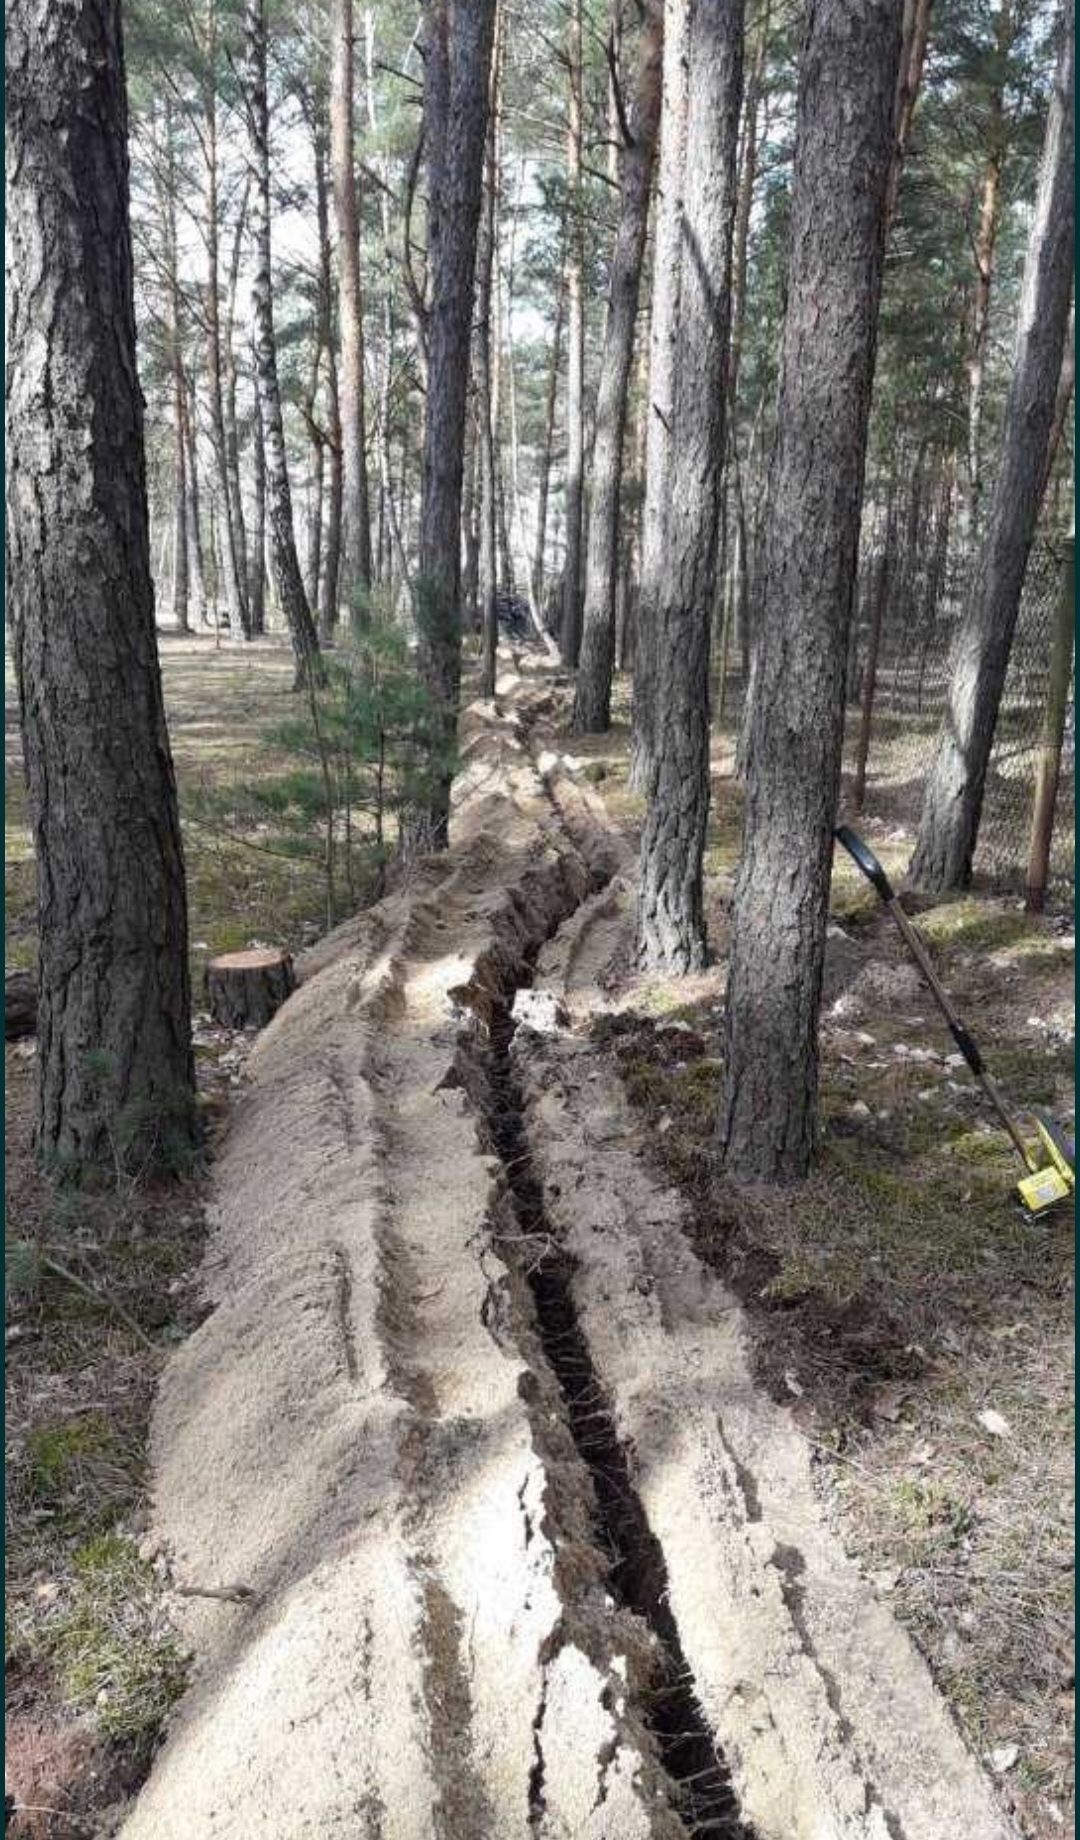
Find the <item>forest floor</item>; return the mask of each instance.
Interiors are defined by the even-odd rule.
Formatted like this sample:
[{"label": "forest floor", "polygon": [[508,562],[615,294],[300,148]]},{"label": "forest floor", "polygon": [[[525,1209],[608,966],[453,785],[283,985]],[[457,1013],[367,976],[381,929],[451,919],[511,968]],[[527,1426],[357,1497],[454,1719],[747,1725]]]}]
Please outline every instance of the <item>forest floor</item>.
[{"label": "forest floor", "polygon": [[[818,1175],[784,1201],[724,1196],[710,1174],[725,933],[739,826],[729,747],[717,747],[707,901],[717,964],[690,984],[637,979],[627,963],[636,803],[625,791],[626,726],[593,744],[559,740],[564,694],[555,689],[543,713],[545,754],[508,760],[522,787],[501,807],[478,754],[466,856],[447,882],[402,892],[308,966],[328,965],[259,1043],[250,1085],[244,1044],[198,1021],[200,1077],[216,1136],[237,1087],[245,1094],[212,1180],[238,1219],[197,1284],[205,1179],[196,1173],[172,1195],[126,1189],[73,1203],[44,1189],[29,1156],[33,1058],[8,1047],[9,1787],[39,1809],[14,1830],[56,1837],[107,1831],[103,1809],[136,1783],[196,1646],[203,1685],[188,1696],[131,1834],[191,1833],[201,1724],[208,1702],[228,1760],[232,1692],[249,1711],[256,1652],[275,1699],[274,1642],[290,1634],[289,1542],[303,1544],[302,1629],[340,1627],[348,1568],[377,1557],[404,1623],[415,1610],[423,1668],[400,1679],[402,1752],[421,1704],[446,1754],[427,1789],[440,1820],[422,1825],[423,1771],[394,1798],[393,1760],[372,1736],[377,1780],[364,1793],[406,1812],[387,1833],[500,1834],[491,1783],[473,1770],[464,1729],[526,1782],[531,1821],[555,1820],[556,1776],[583,1820],[596,1783],[575,1784],[561,1724],[605,1760],[591,1833],[693,1831],[640,1813],[630,1782],[648,1777],[674,1824],[710,1741],[723,1734],[735,1765],[745,1733],[712,1690],[693,1615],[664,1620],[658,1600],[693,1606],[696,1574],[680,1555],[679,1527],[710,1492],[697,1450],[698,1486],[678,1496],[678,1434],[649,1471],[648,1411],[665,1414],[661,1381],[635,1430],[641,1387],[606,1341],[623,1290],[636,1300],[631,1342],[651,1334],[650,1293],[667,1301],[659,1332],[678,1350],[678,1281],[654,1245],[631,1283],[614,1253],[590,1286],[590,1259],[613,1221],[580,1242],[597,1192],[636,1193],[643,1216],[663,1218],[718,1312],[737,1308],[754,1388],[752,1447],[798,1466],[788,1434],[802,1441],[809,1481],[801,1585],[781,1592],[814,1622],[814,1539],[847,1582],[857,1628],[886,1643],[893,1618],[912,1635],[1003,1806],[1033,1840],[1068,1832],[1071,1816],[1072,1233],[1068,1221],[1026,1226],[1011,1206],[1011,1163],[883,918],[845,863],[837,866],[823,1030],[823,1143]],[[941,971],[1012,1100],[1071,1113],[1073,938],[1065,915],[1027,920],[1014,901],[976,895],[919,917]],[[395,1399],[395,1447],[430,1506],[400,1545],[379,1546],[387,1502],[373,1494],[367,1552],[341,1559],[342,1525],[325,1503],[279,1500],[295,1448],[320,1451],[337,1500],[356,1468],[322,1407],[305,1434],[303,1399],[328,1399],[324,1356],[294,1313],[303,1259],[314,1312],[376,1314],[345,1346],[346,1379],[382,1353]],[[261,769],[261,733],[288,701],[285,654],[165,640],[166,688],[180,787]],[[193,958],[258,938],[301,947],[321,929],[319,876],[189,822]],[[380,939],[414,1029],[387,1035],[379,1067],[353,1066],[348,1032],[321,1108],[347,1107],[337,1152],[295,1081],[324,1072],[325,1040],[342,1029],[334,992],[353,982],[365,1006]],[[277,1307],[302,1389],[275,1399],[287,1446],[246,1417],[244,1352],[231,1396],[221,1357],[252,1342],[220,1273],[231,1264],[263,1326]],[[299,1222],[357,1157],[329,1249],[304,1236],[285,1275],[265,1272],[254,1251],[276,1198],[272,1144],[257,1196],[243,1184],[270,1115],[281,1125],[280,1205]],[[392,1280],[348,1261],[364,1144],[361,1117],[390,1161],[365,1167],[375,1197],[415,1136],[417,1175],[442,1208],[395,1184],[373,1226]],[[32,962],[32,870],[17,775],[8,773],[9,964]],[[530,1655],[487,1707],[475,1668],[518,1604]],[[531,1559],[499,1542],[499,1466],[483,1441],[496,1403]],[[357,1645],[377,1672],[401,1663],[385,1602],[358,1610]],[[111,1300],[107,1308],[49,1271],[12,1286],[12,1245],[39,1245]],[[460,1061],[442,984],[459,1016],[487,991],[485,1062]],[[554,822],[529,774],[537,760],[557,812],[554,881],[534,883],[532,825]],[[153,1386],[175,1345],[159,1412],[157,1524],[147,1539],[146,1440]],[[469,1159],[431,1095],[443,1084],[487,1134],[486,1154]],[[698,1695],[643,1686],[642,1626],[673,1682],[692,1670]],[[244,1602],[179,1596],[208,1583],[266,1594],[249,1642]],[[748,1539],[770,1514],[769,1476],[740,1492]],[[508,1171],[512,1220],[492,1230],[491,1153]],[[725,1786],[705,1772],[697,1818],[731,1821]],[[219,1464],[231,1510],[191,1494],[192,1434],[208,1494]],[[459,1606],[487,1588],[498,1627],[460,1626]],[[466,1341],[472,1290],[494,1260],[506,1277],[475,1296],[484,1335]],[[190,1586],[166,1567],[157,1537],[169,1515]],[[909,841],[866,823],[888,867],[900,869]],[[236,1417],[262,1464],[249,1473],[227,1436]],[[702,1588],[721,1599],[733,1555],[719,1552]],[[356,1699],[340,1743],[354,1751],[366,1716]],[[737,1426],[716,1460],[740,1481]],[[431,941],[458,927],[444,978]],[[524,1355],[545,1412],[513,1381]],[[640,1558],[651,1528],[667,1587]],[[525,1024],[512,1039],[505,1009],[515,987]],[[706,1370],[732,1360],[703,1330]],[[376,1416],[361,1431],[377,1456],[387,1427]],[[845,1798],[842,1772],[805,1795]],[[591,1103],[604,1126],[574,1148]],[[250,1819],[229,1832],[296,1832]],[[615,1558],[596,1552],[596,1514]],[[221,1305],[192,1339],[208,1297]],[[506,1372],[492,1349],[519,1351]],[[585,1195],[564,1220],[563,1194]]]}]

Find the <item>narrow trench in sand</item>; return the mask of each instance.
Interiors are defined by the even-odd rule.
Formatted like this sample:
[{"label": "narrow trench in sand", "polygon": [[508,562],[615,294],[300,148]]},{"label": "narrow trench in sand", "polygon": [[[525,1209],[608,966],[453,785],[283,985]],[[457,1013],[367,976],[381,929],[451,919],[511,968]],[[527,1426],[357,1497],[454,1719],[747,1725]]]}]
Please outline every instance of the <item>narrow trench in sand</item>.
[{"label": "narrow trench in sand", "polygon": [[[668,1580],[663,1554],[634,1488],[627,1456],[618,1438],[611,1409],[592,1362],[572,1293],[572,1259],[558,1249],[545,1216],[541,1185],[533,1167],[509,1048],[516,1028],[511,1012],[512,996],[494,1008],[488,1032],[491,1108],[487,1121],[511,1191],[518,1227],[523,1235],[544,1239],[549,1249],[527,1272],[542,1346],[561,1391],[574,1443],[591,1476],[596,1500],[595,1532],[598,1548],[608,1559],[607,1586],[615,1603],[639,1615],[657,1639],[660,1660],[652,1690],[639,1711],[657,1743],[661,1763],[677,1789],[682,1817],[690,1833],[730,1840],[754,1840],[752,1830],[741,1821],[728,1770],[693,1691],[690,1671],[668,1600]],[[531,982],[527,970],[517,987]]]}]

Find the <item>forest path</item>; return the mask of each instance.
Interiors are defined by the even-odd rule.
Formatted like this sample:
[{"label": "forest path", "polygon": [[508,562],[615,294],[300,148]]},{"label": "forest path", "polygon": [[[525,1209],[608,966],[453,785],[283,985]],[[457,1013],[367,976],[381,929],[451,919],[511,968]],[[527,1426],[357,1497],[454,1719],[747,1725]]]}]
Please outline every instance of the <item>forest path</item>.
[{"label": "forest path", "polygon": [[938,1699],[924,1664],[824,1525],[812,1488],[808,1448],[786,1414],[753,1387],[740,1307],[691,1252],[678,1201],[648,1173],[614,1070],[566,1019],[586,1015],[625,930],[629,887],[624,849],[543,728],[553,706],[544,686],[507,677],[495,701],[466,711],[450,855],[418,865],[408,884],[312,953],[307,980],[256,1042],[247,1086],[218,1164],[204,1288],[213,1310],[166,1372],[154,1424],[154,1541],[184,1592],[235,1592],[178,1600],[199,1664],[148,1782],[122,1830],[127,1840],[365,1835],[374,1840],[597,1840],[703,1833],[782,1840],[1004,1840],[1010,1830]]}]

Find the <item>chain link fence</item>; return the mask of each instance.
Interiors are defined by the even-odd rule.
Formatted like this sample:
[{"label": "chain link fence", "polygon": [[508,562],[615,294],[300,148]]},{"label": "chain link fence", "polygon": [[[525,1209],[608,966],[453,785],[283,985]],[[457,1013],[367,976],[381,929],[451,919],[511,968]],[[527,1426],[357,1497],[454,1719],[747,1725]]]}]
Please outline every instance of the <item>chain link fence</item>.
[{"label": "chain link fence", "polygon": [[[947,700],[951,648],[970,575],[971,557],[961,552],[937,561],[932,552],[887,563],[880,549],[863,551],[844,746],[844,802],[849,810],[857,807],[860,761],[865,782],[860,809],[873,826],[884,826],[895,844],[914,844],[925,782]],[[1043,538],[1032,550],[991,758],[975,862],[978,883],[1003,893],[1024,890],[1040,751],[1066,557],[1064,541]],[[1060,778],[1050,853],[1049,894],[1056,904],[1071,898],[1075,863],[1074,681],[1069,682]],[[882,612],[875,660],[873,630],[878,604]],[[867,684],[873,676],[873,689],[867,714]]]}]

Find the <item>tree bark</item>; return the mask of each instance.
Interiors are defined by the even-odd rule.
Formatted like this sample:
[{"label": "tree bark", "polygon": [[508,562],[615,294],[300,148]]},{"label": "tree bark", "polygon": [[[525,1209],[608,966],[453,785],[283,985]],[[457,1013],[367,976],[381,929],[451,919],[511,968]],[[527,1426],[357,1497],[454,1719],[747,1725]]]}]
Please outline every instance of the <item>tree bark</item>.
[{"label": "tree bark", "polygon": [[646,488],[643,515],[641,576],[636,631],[630,783],[638,792],[645,788],[652,751],[653,657],[657,607],[665,572],[664,540],[673,418],[673,391],[683,251],[682,220],[686,125],[689,9],[683,0],[665,0],[662,102],[650,334],[649,403],[646,438]]},{"label": "tree bark", "polygon": [[435,848],[447,845],[461,668],[460,533],[464,436],[476,248],[486,133],[495,0],[474,0],[468,5],[450,5],[449,0],[434,0],[429,14],[424,93],[425,141],[428,165],[428,266],[430,281],[427,340],[428,370],[422,465],[418,580],[416,586],[419,671],[430,698],[434,770],[428,795],[409,828]]},{"label": "tree bark", "polygon": [[545,628],[534,587],[531,567],[527,552],[520,472],[520,448],[517,404],[518,400],[513,322],[514,286],[516,242],[526,178],[526,161],[523,156],[520,165],[512,220],[507,278],[507,297],[505,315],[505,353],[507,384],[510,459],[510,475],[514,533],[521,562],[530,621],[536,639],[554,663],[559,661],[559,648]]},{"label": "tree bark", "polygon": [[729,353],[731,264],[743,47],[743,7],[739,0],[696,0],[689,25],[685,172],[681,229],[683,263],[673,376],[664,572],[654,599],[652,739],[645,783],[647,806],[642,834],[636,936],[638,964],[679,974],[703,967],[706,958],[702,901],[702,863],[709,797],[709,664]]},{"label": "tree bark", "polygon": [[1026,570],[1046,476],[1045,462],[1069,316],[1074,245],[1073,154],[1074,49],[1071,9],[1065,8],[1062,45],[1044,140],[1037,198],[1028,247],[1000,459],[983,539],[951,660],[948,702],[927,784],[910,876],[919,887],[936,892],[969,886],[991,750]]},{"label": "tree bark", "polygon": [[743,125],[739,161],[738,195],[733,244],[731,350],[729,368],[729,399],[732,418],[735,410],[745,322],[750,218],[757,175],[759,108],[771,22],[771,0],[765,0],[755,36],[753,57],[747,80],[743,113]]},{"label": "tree bark", "polygon": [[[394,496],[391,438],[391,424],[396,336],[396,319],[394,305],[394,261],[390,229],[389,167],[385,158],[380,165],[384,183],[378,192],[383,245],[382,302],[383,338],[383,364],[379,403],[378,450],[381,501],[389,538],[389,555],[396,562],[401,580],[411,595],[412,581]],[[375,30],[373,13],[370,8],[365,11],[365,67],[368,122],[373,139],[378,135],[378,123],[375,78]],[[387,573],[393,591],[392,567],[388,566]]]},{"label": "tree bark", "polygon": [[266,471],[266,490],[271,556],[279,599],[286,619],[295,656],[297,685],[317,667],[319,644],[303,584],[296,548],[277,364],[272,297],[269,169],[269,121],[266,78],[265,0],[246,0],[248,112],[252,192],[252,235],[255,263],[252,291],[254,350],[257,382],[262,412]]},{"label": "tree bark", "polygon": [[755,652],[743,846],[735,895],[718,1137],[723,1172],[738,1180],[787,1181],[805,1176],[812,1155],[818,1084],[818,1018],[835,816],[839,789],[846,667],[885,234],[885,211],[901,41],[901,0],[809,0],[799,70],[791,234],[776,436],[769,483],[761,622]]},{"label": "tree bark", "polygon": [[346,594],[351,598],[354,584],[359,587],[364,614],[372,579],[369,494],[366,454],[363,319],[359,237],[359,204],[354,151],[354,25],[352,0],[333,0],[330,123],[330,153],[338,244],[341,357],[340,400],[343,462],[343,512]]},{"label": "tree bark", "polygon": [[312,613],[318,608],[322,570],[322,550],[325,436],[315,420],[322,344],[317,341],[310,382],[304,408],[310,432],[311,471],[307,484],[308,530],[307,534],[305,591]]},{"label": "tree bark", "polygon": [[860,721],[852,795],[852,809],[857,814],[862,812],[864,804],[867,769],[875,699],[881,636],[889,594],[894,525],[891,503],[885,521],[881,553],[876,560],[876,569],[871,592],[870,627],[868,636],[866,661],[862,676],[860,699]]},{"label": "tree bark", "polygon": [[194,590],[195,616],[198,625],[204,625],[208,618],[206,578],[201,522],[197,426],[197,393],[194,378],[184,374],[182,408],[186,460],[185,475],[187,490],[186,497],[187,531],[190,561],[190,573]]},{"label": "tree bark", "polygon": [[259,1029],[267,1024],[293,991],[296,983],[291,954],[270,948],[254,948],[218,956],[208,961],[205,976],[207,1003],[211,1016],[222,1026],[233,1029]]},{"label": "tree bark", "polygon": [[1074,533],[1067,539],[1055,612],[1048,675],[1047,694],[1039,746],[1026,879],[1025,912],[1043,912],[1048,884],[1051,852],[1074,649],[1075,577]]},{"label": "tree bark", "polygon": [[663,30],[662,0],[649,0],[642,32],[637,89],[622,155],[620,217],[610,276],[607,322],[597,399],[582,644],[573,717],[575,733],[603,732],[609,727],[616,619],[616,588],[620,542],[620,492],[629,390],[660,107]]},{"label": "tree bark", "polygon": [[7,13],[7,226],[10,260],[7,312],[8,583],[38,881],[39,957],[39,1153],[50,1165],[72,1168],[122,1155],[137,1163],[164,1162],[193,1142],[194,1119],[184,864],[157,652],[149,555],[142,402],[136,367],[124,65],[118,0],[11,0]]},{"label": "tree bark", "polygon": [[313,107],[312,130],[319,256],[316,305],[317,335],[326,369],[327,426],[320,441],[329,462],[325,547],[322,559],[321,599],[317,588],[311,604],[319,609],[318,625],[321,639],[331,639],[337,626],[343,507],[343,456],[338,373],[333,336],[333,303],[332,258],[329,222],[329,185],[327,169],[327,141],[318,95]]},{"label": "tree bark", "polygon": [[184,423],[185,384],[182,355],[181,302],[178,265],[174,128],[171,101],[167,97],[164,110],[165,153],[166,175],[161,202],[164,210],[165,234],[167,309],[166,335],[172,386],[174,467],[174,563],[172,589],[172,615],[179,631],[189,632],[189,562],[187,540],[187,505],[188,497]]},{"label": "tree bark", "polygon": [[566,524],[560,647],[565,664],[575,668],[578,662],[582,627],[582,582],[584,494],[584,358],[585,312],[583,277],[583,241],[584,237],[582,187],[583,139],[582,0],[569,0],[567,57],[568,81],[567,176],[568,202],[567,243],[567,309],[568,347],[566,411]]},{"label": "tree bark", "polygon": [[241,484],[237,406],[237,372],[235,346],[236,304],[250,181],[246,179],[234,232],[227,287],[225,320],[223,330],[223,400],[229,521],[235,558],[236,577],[241,587],[240,604],[244,639],[249,636],[250,618],[247,589],[248,581],[247,542]]},{"label": "tree bark", "polygon": [[207,168],[206,221],[207,268],[206,305],[211,436],[224,520],[225,582],[230,634],[237,641],[245,638],[245,586],[239,573],[239,554],[232,520],[224,402],[219,262],[220,252],[220,218],[218,194],[217,32],[217,0],[206,0],[205,74],[203,87],[204,141]]},{"label": "tree bark", "polygon": [[978,529],[982,490],[982,415],[986,352],[988,339],[994,260],[1001,219],[1003,179],[1006,153],[1005,86],[1005,65],[1015,31],[1013,12],[1014,0],[999,0],[995,28],[996,67],[1001,75],[989,94],[989,119],[985,135],[986,153],[978,226],[974,240],[975,280],[968,365],[968,478],[967,529],[969,540],[974,540]]},{"label": "tree bark", "polygon": [[545,430],[538,485],[537,528],[533,567],[533,585],[534,597],[538,608],[543,606],[545,578],[547,519],[559,377],[560,357],[565,309],[565,275],[561,273],[557,290],[545,416]]},{"label": "tree bark", "polygon": [[886,232],[887,238],[895,219],[901,177],[910,139],[911,127],[923,77],[933,0],[905,0],[900,68],[896,104],[894,145],[886,203]]},{"label": "tree bark", "polygon": [[[252,441],[253,505],[252,533],[249,554],[249,620],[251,637],[262,636],[266,629],[266,527],[266,474],[263,420],[259,391],[257,385],[254,392]],[[253,338],[252,343],[252,361],[254,370],[255,351]]]},{"label": "tree bark", "polygon": [[480,515],[479,582],[483,650],[480,695],[489,699],[495,694],[498,629],[497,507],[496,500],[495,433],[497,373],[496,341],[491,337],[494,296],[493,279],[497,259],[496,236],[496,211],[498,176],[497,136],[501,22],[497,11],[492,62],[492,96],[488,120],[483,197],[478,235],[477,272],[477,317],[475,343],[476,419],[480,458]]}]

